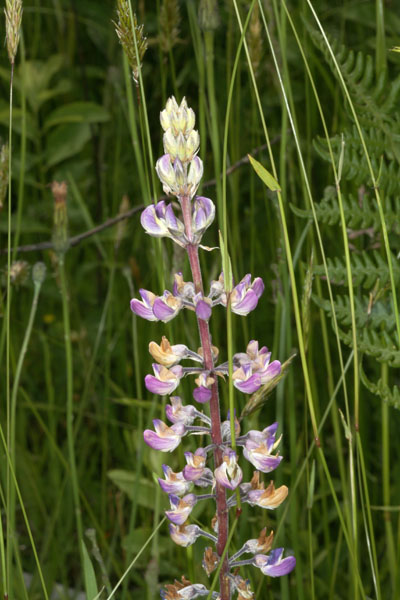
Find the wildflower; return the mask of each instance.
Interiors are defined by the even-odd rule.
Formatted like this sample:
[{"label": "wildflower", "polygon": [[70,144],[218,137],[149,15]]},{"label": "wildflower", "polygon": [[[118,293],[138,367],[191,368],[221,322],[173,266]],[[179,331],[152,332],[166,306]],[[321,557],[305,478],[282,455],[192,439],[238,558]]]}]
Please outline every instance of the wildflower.
[{"label": "wildflower", "polygon": [[167,404],[165,408],[167,418],[173,423],[182,422],[186,425],[191,425],[196,417],[196,410],[194,406],[190,405],[182,405],[181,397],[175,396],[170,396],[170,404]]},{"label": "wildflower", "polygon": [[215,383],[215,379],[211,376],[210,376],[208,371],[203,371],[195,380],[197,387],[193,391],[193,396],[196,401],[200,403],[206,403],[210,401],[212,394],[211,390],[211,386]]},{"label": "wildflower", "polygon": [[208,321],[211,316],[212,311],[211,309],[212,303],[210,299],[206,297],[200,292],[195,295],[193,299],[195,308],[195,311],[198,318],[203,320]]},{"label": "wildflower", "polygon": [[266,556],[261,554],[255,556],[253,560],[253,564],[258,567],[264,575],[268,575],[272,577],[276,577],[285,575],[291,572],[294,568],[296,564],[296,560],[294,556],[289,556],[285,558],[282,558],[284,549],[279,547],[278,549],[272,550],[269,555]]},{"label": "wildflower", "polygon": [[243,475],[241,469],[237,463],[237,457],[235,451],[228,449],[223,453],[223,460],[220,466],[215,469],[214,474],[217,482],[224,487],[233,490],[240,484]]},{"label": "wildflower", "polygon": [[[258,301],[264,290],[264,284],[262,279],[258,277],[254,279],[253,283],[251,283],[251,275],[247,274],[233,289],[229,297],[230,305],[232,312],[244,316],[256,308]],[[227,294],[223,292],[219,301],[225,306],[227,305]]]},{"label": "wildflower", "polygon": [[273,510],[281,505],[288,495],[288,490],[287,486],[283,485],[276,489],[272,480],[266,489],[254,490],[249,491],[247,495],[243,500],[251,505],[256,505],[262,508]]},{"label": "wildflower", "polygon": [[246,547],[246,551],[254,554],[258,554],[265,553],[269,552],[272,546],[274,534],[272,530],[268,537],[266,535],[266,526],[260,533],[259,537],[256,539],[251,539],[247,541],[245,545]]},{"label": "wildflower", "polygon": [[207,452],[202,448],[198,448],[194,454],[191,452],[185,452],[184,454],[187,464],[183,470],[183,475],[186,481],[194,481],[198,480],[205,475],[208,470],[206,467]]},{"label": "wildflower", "polygon": [[183,223],[178,219],[176,218],[172,204],[167,204],[163,201],[159,201],[156,205],[153,204],[145,208],[141,215],[141,223],[146,232],[153,237],[168,237],[172,239],[181,246],[185,246],[186,240]]},{"label": "wildflower", "polygon": [[156,432],[148,429],[144,431],[144,440],[151,448],[165,452],[171,452],[180,444],[182,437],[186,434],[185,425],[181,422],[176,423],[169,427],[160,420],[156,419],[152,421]]},{"label": "wildflower", "polygon": [[232,376],[233,383],[236,388],[240,391],[247,394],[251,394],[258,390],[261,385],[261,376],[257,373],[253,373],[252,369],[251,364],[246,364],[241,367],[235,370]]},{"label": "wildflower", "polygon": [[152,368],[153,366],[154,375],[147,375],[145,378],[145,386],[151,393],[159,395],[169,395],[177,388],[183,375],[183,370],[181,366],[177,365],[168,369],[164,366],[153,363]]},{"label": "wildflower", "polygon": [[201,534],[201,530],[198,526],[193,524],[189,525],[175,525],[172,523],[170,523],[169,528],[170,534],[173,541],[178,545],[183,547],[187,547],[193,544]]},{"label": "wildflower", "polygon": [[182,306],[180,299],[173,296],[170,292],[166,290],[161,297],[156,297],[154,301],[153,308],[153,312],[156,317],[163,322],[167,322],[173,319],[178,313],[181,310]]},{"label": "wildflower", "polygon": [[137,315],[149,321],[156,321],[160,320],[164,322],[168,322],[174,318],[182,308],[183,304],[180,298],[177,298],[167,290],[164,292],[163,296],[159,297],[152,293],[151,291],[140,289],[139,292],[142,298],[142,302],[136,299],[132,299],[130,303],[131,310]]},{"label": "wildflower", "polygon": [[193,299],[196,294],[194,284],[191,282],[185,282],[183,279],[182,273],[179,272],[174,275],[174,279],[173,292],[175,296],[180,298],[184,303],[188,303],[193,304]]},{"label": "wildflower", "polygon": [[170,495],[169,498],[171,506],[171,510],[166,511],[165,513],[167,517],[170,521],[176,525],[183,525],[189,516],[193,508],[197,501],[197,498],[195,494],[188,494],[181,498],[174,495]]},{"label": "wildflower", "polygon": [[149,351],[153,358],[160,364],[168,368],[177,364],[183,359],[186,358],[199,362],[203,362],[202,356],[188,349],[186,345],[180,344],[171,346],[171,345],[167,338],[164,335],[160,345],[153,341],[149,345]]},{"label": "wildflower", "polygon": [[276,423],[260,432],[252,430],[245,437],[245,445],[243,451],[245,458],[255,466],[259,470],[265,473],[269,473],[273,470],[280,464],[282,457],[278,455],[273,455],[272,452],[276,449],[280,442],[281,437],[277,440],[275,440],[275,435],[278,424]]},{"label": "wildflower", "polygon": [[206,229],[211,225],[215,217],[215,206],[211,199],[200,196],[196,196],[192,205],[192,231],[195,241],[200,241],[201,238]]},{"label": "wildflower", "polygon": [[165,479],[158,478],[159,485],[163,491],[169,494],[179,495],[183,495],[189,490],[191,486],[191,482],[185,479],[182,472],[178,473],[174,473],[169,466],[164,464],[162,467],[164,474]]}]

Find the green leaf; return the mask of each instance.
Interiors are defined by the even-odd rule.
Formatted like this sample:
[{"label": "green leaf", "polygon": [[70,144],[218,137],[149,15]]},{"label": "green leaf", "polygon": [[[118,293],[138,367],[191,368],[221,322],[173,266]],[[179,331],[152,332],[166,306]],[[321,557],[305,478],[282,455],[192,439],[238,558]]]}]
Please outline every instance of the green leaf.
[{"label": "green leaf", "polygon": [[110,117],[108,111],[103,107],[93,102],[74,102],[60,107],[53,111],[46,120],[45,125],[45,129],[64,123],[85,123],[106,122]]},{"label": "green leaf", "polygon": [[250,155],[248,154],[249,161],[256,173],[267,187],[272,191],[282,191],[278,183],[272,175],[265,169],[261,163],[256,160]]},{"label": "green leaf", "polygon": [[90,128],[87,123],[74,123],[70,124],[58,125],[49,135],[47,141],[46,155],[47,159],[47,167],[52,166],[60,162],[65,159],[78,154],[83,148],[91,136]]},{"label": "green leaf", "polygon": [[84,575],[85,589],[87,600],[94,600],[98,595],[98,591],[96,578],[94,568],[85,544],[83,540],[81,540],[82,549],[83,555],[83,565]]}]

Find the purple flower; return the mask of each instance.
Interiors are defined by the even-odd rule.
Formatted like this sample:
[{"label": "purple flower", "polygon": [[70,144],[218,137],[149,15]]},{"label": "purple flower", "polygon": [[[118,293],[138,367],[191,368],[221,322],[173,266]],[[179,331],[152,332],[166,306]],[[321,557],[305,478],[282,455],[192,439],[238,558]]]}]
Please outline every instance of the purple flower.
[{"label": "purple flower", "polygon": [[275,439],[278,423],[275,423],[266,428],[261,432],[254,430],[249,431],[245,438],[245,445],[243,451],[245,458],[255,466],[259,470],[265,473],[268,473],[275,469],[280,464],[282,457],[278,455],[273,455],[272,452],[276,449],[280,442],[281,436],[277,440]]},{"label": "purple flower", "polygon": [[163,296],[157,297],[154,301],[153,308],[153,312],[156,317],[163,322],[167,322],[173,319],[178,313],[181,309],[183,305],[181,299],[177,298],[167,290],[163,292]]},{"label": "purple flower", "polygon": [[159,201],[156,205],[152,204],[145,208],[141,215],[141,223],[146,232],[153,237],[170,237],[177,243],[184,247],[187,241],[184,234],[184,224],[179,220],[176,217],[173,210],[172,204],[166,204],[165,201]]},{"label": "purple flower", "polygon": [[166,511],[165,513],[167,517],[170,521],[176,525],[183,525],[189,516],[193,508],[197,501],[197,498],[195,494],[188,494],[182,498],[180,498],[174,495],[170,495],[169,498],[171,506],[171,510]]},{"label": "purple flower", "polygon": [[245,353],[239,353],[234,356],[234,361],[241,366],[247,365],[251,365],[253,373],[259,373],[261,380],[261,384],[265,384],[281,373],[281,363],[277,360],[270,363],[271,354],[266,346],[263,346],[259,351],[258,346],[258,342],[255,340],[251,340],[248,345]]},{"label": "purple flower", "polygon": [[212,395],[211,386],[215,383],[215,379],[209,375],[209,371],[203,371],[195,380],[197,387],[193,391],[193,396],[196,401],[200,403],[206,403],[210,400]]},{"label": "purple flower", "polygon": [[282,456],[271,454],[266,444],[264,443],[259,444],[249,439],[246,442],[243,452],[244,457],[260,471],[268,473],[278,467],[282,459]]},{"label": "purple flower", "polygon": [[226,488],[233,490],[240,484],[243,475],[241,470],[237,463],[236,453],[232,450],[226,449],[223,455],[223,460],[220,466],[215,469],[214,474],[217,481],[221,485]]},{"label": "purple flower", "polygon": [[180,444],[182,437],[186,434],[185,426],[181,421],[169,427],[160,420],[156,419],[152,421],[156,432],[148,429],[144,431],[144,440],[151,448],[165,452],[171,452]]},{"label": "purple flower", "polygon": [[[232,312],[244,316],[248,314],[257,306],[258,301],[264,290],[264,284],[261,278],[255,278],[252,284],[251,281],[251,275],[247,274],[233,289],[230,295],[230,304]],[[223,305],[227,306],[227,298],[226,293],[223,293],[220,300]]]},{"label": "purple flower", "polygon": [[142,298],[142,302],[136,299],[132,299],[130,305],[132,311],[139,316],[150,321],[160,321],[168,322],[176,316],[183,306],[182,300],[176,297],[168,291],[164,291],[163,296],[159,297],[152,293],[151,291],[140,289],[139,292]]},{"label": "purple flower", "polygon": [[173,541],[177,544],[183,547],[187,547],[193,544],[201,534],[200,528],[196,525],[175,525],[172,523],[170,523],[169,528],[170,534]]},{"label": "purple flower", "polygon": [[206,464],[207,455],[206,451],[202,448],[198,448],[194,454],[191,452],[185,452],[184,454],[187,464],[183,470],[183,475],[186,481],[195,481],[199,479],[204,475],[207,470],[205,466]]},{"label": "purple flower", "polygon": [[170,396],[170,403],[172,404],[167,404],[165,408],[167,419],[173,423],[182,422],[186,425],[191,425],[196,417],[196,410],[194,406],[190,405],[183,405],[180,397],[176,396]]},{"label": "purple flower", "polygon": [[199,242],[206,229],[211,225],[215,217],[215,206],[211,199],[200,196],[196,196],[192,205],[192,231],[195,241]]},{"label": "purple flower", "polygon": [[212,311],[211,306],[212,308],[212,301],[208,298],[203,296],[201,292],[194,296],[193,300],[194,302],[195,310],[197,317],[203,320],[208,321],[211,316]]},{"label": "purple flower", "polygon": [[159,395],[169,395],[177,388],[184,373],[183,368],[179,365],[174,366],[169,369],[161,365],[153,363],[152,368],[153,366],[154,375],[147,375],[145,378],[145,386],[151,393]]},{"label": "purple flower", "polygon": [[169,466],[164,464],[162,467],[164,473],[165,479],[158,478],[159,484],[163,491],[169,494],[182,495],[186,493],[191,487],[191,483],[185,480],[182,472],[178,473],[174,473]]},{"label": "purple flower", "polygon": [[130,303],[130,307],[133,312],[139,316],[146,319],[150,321],[158,321],[157,317],[153,314],[153,305],[156,298],[155,294],[148,290],[140,289],[139,292],[142,298],[142,302],[136,299],[132,299]]},{"label": "purple flower", "polygon": [[252,369],[251,364],[246,364],[235,370],[232,377],[234,386],[242,392],[247,394],[251,394],[260,388],[261,384],[261,376],[257,373],[253,373]]},{"label": "purple flower", "polygon": [[259,554],[254,557],[254,565],[260,568],[260,569],[264,575],[268,575],[272,577],[277,577],[285,575],[291,572],[294,568],[296,564],[296,560],[294,556],[289,556],[282,559],[284,548],[279,548],[271,551],[267,556]]}]

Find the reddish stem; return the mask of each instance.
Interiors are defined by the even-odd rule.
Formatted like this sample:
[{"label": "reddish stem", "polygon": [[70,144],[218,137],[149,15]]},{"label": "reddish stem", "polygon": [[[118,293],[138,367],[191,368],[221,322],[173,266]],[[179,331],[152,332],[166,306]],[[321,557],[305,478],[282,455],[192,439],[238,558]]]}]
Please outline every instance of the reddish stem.
[{"label": "reddish stem", "polygon": [[[198,245],[192,242],[192,230],[191,201],[189,196],[182,196],[180,199],[186,235],[189,241],[186,248],[188,255],[194,284],[196,292],[204,292],[198,253]],[[218,382],[215,375],[215,381],[211,387],[210,411],[211,423],[211,434],[212,440],[215,445],[214,454],[215,469],[222,464],[222,453],[221,446],[222,442]],[[221,556],[227,543],[229,523],[225,488],[216,482],[216,502],[218,526],[217,554]],[[205,370],[212,371],[214,367],[211,338],[207,321],[197,318],[203,355]],[[228,570],[228,554],[227,552],[220,573],[220,590],[221,600],[230,600],[230,588],[227,576]]]}]

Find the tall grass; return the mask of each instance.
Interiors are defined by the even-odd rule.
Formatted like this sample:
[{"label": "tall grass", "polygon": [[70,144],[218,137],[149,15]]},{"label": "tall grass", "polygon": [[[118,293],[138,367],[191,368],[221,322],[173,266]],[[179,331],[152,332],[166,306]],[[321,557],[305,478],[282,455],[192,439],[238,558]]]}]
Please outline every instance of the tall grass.
[{"label": "tall grass", "polygon": [[[185,269],[183,256],[166,244],[149,242],[139,224],[138,212],[70,247],[61,263],[53,247],[53,201],[49,183],[67,181],[69,236],[75,236],[118,214],[125,194],[132,210],[163,196],[154,176],[154,157],[161,153],[159,114],[169,94],[185,95],[197,112],[205,174],[202,192],[215,200],[222,237],[231,258],[235,279],[250,271],[267,282],[260,309],[243,321],[215,310],[212,338],[225,360],[252,338],[266,344],[282,362],[297,352],[285,379],[248,422],[256,430],[278,419],[284,436],[282,480],[291,481],[289,497],[276,514],[243,509],[232,536],[233,546],[257,534],[265,523],[297,556],[297,569],[283,582],[247,570],[257,599],[396,599],[400,592],[399,412],[361,384],[363,371],[371,382],[380,379],[392,389],[400,380],[389,361],[375,361],[359,350],[358,306],[364,295],[370,293],[372,310],[378,287],[364,290],[354,284],[354,260],[375,242],[390,275],[383,291],[390,302],[398,352],[400,339],[397,264],[390,258],[399,251],[397,233],[385,217],[388,205],[397,199],[384,192],[365,134],[364,115],[344,78],[331,41],[338,38],[350,49],[372,55],[376,76],[385,71],[388,83],[399,74],[399,58],[388,49],[398,43],[398,16],[384,2],[334,5],[323,0],[292,3],[259,0],[218,2],[218,19],[206,22],[196,0],[178,3],[179,29],[166,27],[167,1],[128,3],[149,40],[135,83],[114,31],[115,8],[112,3],[24,2],[21,42],[15,63],[10,103],[10,64],[4,50],[0,69],[2,142],[10,140],[9,194],[0,213],[1,250],[0,421],[1,446],[0,481],[0,593],[12,600],[49,597],[54,590],[64,599],[69,588],[102,598],[156,598],[162,585],[184,574],[211,587],[200,567],[203,547],[180,549],[171,543],[163,516],[164,502],[157,485],[162,460],[143,443],[142,430],[163,414],[164,402],[148,394],[141,383],[152,361],[143,348],[166,332],[157,324],[143,324],[129,311],[129,301],[141,287],[160,293],[171,286],[173,273]],[[352,236],[346,204],[348,196],[362,193],[346,175],[346,147],[338,155],[328,141],[335,134],[354,129],[368,177],[362,184],[372,195],[378,211],[373,231]],[[329,263],[336,256],[345,264],[351,345],[344,344]],[[31,278],[16,278],[12,261],[45,262],[48,274],[39,291]],[[329,227],[318,217],[318,206],[328,185],[336,187],[338,227]],[[196,340],[190,315],[168,328],[171,344]],[[272,192],[263,185],[246,158],[249,152],[278,180],[280,192]],[[207,277],[217,278],[222,267],[220,251],[212,250],[202,266]],[[234,406],[239,413],[245,402],[226,385],[222,387],[223,413]],[[312,143],[319,135],[328,142],[329,163],[321,160]],[[321,32],[328,61],[313,42],[310,29]],[[194,521],[206,526],[213,515],[195,508]],[[203,240],[212,249],[220,244],[216,231]],[[184,456],[172,457],[171,468],[179,470]],[[97,547],[84,533],[94,529]],[[393,131],[395,167],[398,131]],[[300,217],[298,208],[310,211],[308,220]],[[327,298],[331,314],[320,308]],[[188,384],[181,395],[191,396]]]}]

